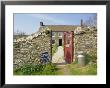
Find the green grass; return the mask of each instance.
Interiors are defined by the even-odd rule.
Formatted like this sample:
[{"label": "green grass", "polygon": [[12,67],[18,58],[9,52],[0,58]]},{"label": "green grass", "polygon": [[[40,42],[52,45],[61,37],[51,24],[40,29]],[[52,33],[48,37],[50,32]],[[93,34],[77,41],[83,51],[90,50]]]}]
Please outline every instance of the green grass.
[{"label": "green grass", "polygon": [[[14,75],[64,75],[65,71],[66,70],[60,69],[58,67],[51,63],[47,63],[49,64],[41,65],[35,65],[37,66],[30,64],[24,64],[26,65],[19,67],[21,68],[14,69]],[[92,53],[93,54],[87,55],[86,55],[85,59],[86,57],[86,65],[82,67],[78,65],[78,62],[76,61],[70,64],[66,64],[66,69],[69,70],[69,74],[67,75],[97,75],[97,66],[96,59],[97,61],[96,55]]]},{"label": "green grass", "polygon": [[85,54],[86,64],[87,64],[91,61],[96,63],[97,61],[97,53],[95,51],[91,51],[89,54]]},{"label": "green grass", "polygon": [[56,70],[57,70],[55,65],[51,64],[53,63],[49,63],[45,65],[39,65],[33,66],[35,65],[30,65],[26,64],[20,67],[21,68],[14,69],[14,73],[13,71],[14,75],[55,75],[56,74]]},{"label": "green grass", "polygon": [[[58,69],[55,65],[48,63],[50,64],[43,65],[39,65],[35,66],[31,65],[25,65],[17,69],[14,69],[14,75],[64,75],[64,74],[63,70]],[[68,68],[70,72],[69,71],[70,74],[68,75],[96,75],[97,73],[97,65],[95,63],[91,63],[85,66],[81,67],[76,63],[71,63],[73,64],[67,64],[67,68]]]},{"label": "green grass", "polygon": [[56,75],[64,75],[64,72],[62,68],[57,68]]},{"label": "green grass", "polygon": [[97,75],[97,57],[96,52],[92,51],[94,52],[88,53],[90,54],[85,54],[85,66],[82,67],[78,65],[78,61],[76,61],[73,63],[68,65],[69,70],[70,68],[70,73],[73,75]]},{"label": "green grass", "polygon": [[52,57],[56,51],[58,47],[58,45],[56,43],[52,45]]},{"label": "green grass", "polygon": [[70,68],[70,73],[73,75],[96,75],[97,73],[97,67],[96,63],[92,63],[91,61],[91,64],[89,64],[83,67],[79,66],[77,66],[79,65],[75,63],[71,64],[68,65],[68,68]]}]

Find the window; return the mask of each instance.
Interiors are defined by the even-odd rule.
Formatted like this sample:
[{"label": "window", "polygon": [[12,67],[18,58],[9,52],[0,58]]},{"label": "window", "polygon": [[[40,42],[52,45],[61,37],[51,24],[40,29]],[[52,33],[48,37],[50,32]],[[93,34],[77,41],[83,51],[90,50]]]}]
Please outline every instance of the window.
[{"label": "window", "polygon": [[52,32],[52,36],[55,36],[55,32]]},{"label": "window", "polygon": [[59,32],[59,36],[62,36],[64,34],[61,32]]},{"label": "window", "polygon": [[55,40],[52,40],[52,44],[56,43],[55,42]]},{"label": "window", "polygon": [[67,33],[66,38],[66,44],[70,44],[70,33]]}]

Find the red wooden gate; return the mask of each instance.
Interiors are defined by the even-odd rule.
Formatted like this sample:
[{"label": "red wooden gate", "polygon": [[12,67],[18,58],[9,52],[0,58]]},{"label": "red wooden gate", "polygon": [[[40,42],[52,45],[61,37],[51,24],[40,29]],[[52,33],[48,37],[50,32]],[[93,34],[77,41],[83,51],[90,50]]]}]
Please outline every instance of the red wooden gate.
[{"label": "red wooden gate", "polygon": [[72,31],[70,32],[64,32],[64,54],[65,60],[68,64],[69,63],[73,62],[73,53],[74,49],[73,46],[74,48],[73,43],[73,32]]}]

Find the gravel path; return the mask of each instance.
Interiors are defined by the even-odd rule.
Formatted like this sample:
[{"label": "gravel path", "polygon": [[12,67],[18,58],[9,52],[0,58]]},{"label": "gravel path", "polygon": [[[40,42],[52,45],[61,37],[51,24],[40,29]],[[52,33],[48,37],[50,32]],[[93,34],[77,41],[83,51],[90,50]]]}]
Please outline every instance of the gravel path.
[{"label": "gravel path", "polygon": [[57,71],[61,74],[59,75],[71,75],[70,72],[70,70],[66,64],[64,65],[57,65],[57,67],[59,70]]},{"label": "gravel path", "polygon": [[52,58],[52,63],[58,63],[56,64],[61,63],[63,64],[61,65],[57,65],[58,70],[59,68],[58,72],[62,75],[70,75],[70,72],[66,63],[64,59],[64,51],[62,46],[59,46],[56,52],[56,54],[55,52]]},{"label": "gravel path", "polygon": [[62,46],[59,46],[56,52],[56,54],[55,52],[52,58],[52,63],[65,63],[64,56],[64,51]]}]

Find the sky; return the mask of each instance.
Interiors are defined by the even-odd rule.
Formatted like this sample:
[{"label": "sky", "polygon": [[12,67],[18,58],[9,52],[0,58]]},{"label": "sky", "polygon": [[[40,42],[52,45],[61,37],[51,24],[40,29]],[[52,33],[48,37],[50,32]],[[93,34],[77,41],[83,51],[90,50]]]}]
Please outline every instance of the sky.
[{"label": "sky", "polygon": [[85,21],[89,19],[89,18],[94,16],[95,15],[97,14],[95,13],[40,13],[42,14],[38,13],[18,13],[14,14],[14,32],[21,31],[21,32],[25,32],[27,34],[31,34],[36,32],[36,30],[37,32],[40,26],[40,22],[43,22],[44,25],[80,25],[81,18],[84,22]]}]

